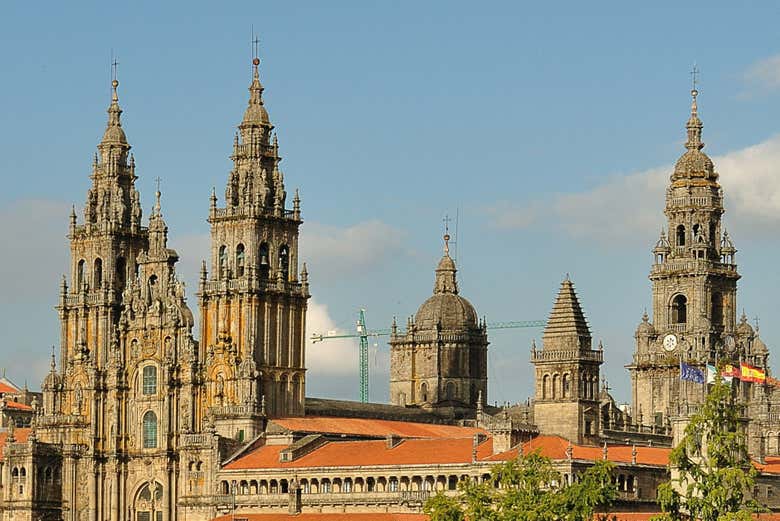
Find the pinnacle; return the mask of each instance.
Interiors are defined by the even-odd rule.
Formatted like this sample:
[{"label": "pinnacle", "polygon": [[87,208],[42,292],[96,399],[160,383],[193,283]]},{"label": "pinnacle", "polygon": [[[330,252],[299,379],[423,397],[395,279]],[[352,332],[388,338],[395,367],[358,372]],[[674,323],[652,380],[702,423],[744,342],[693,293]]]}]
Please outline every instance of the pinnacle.
[{"label": "pinnacle", "polygon": [[557,298],[549,317],[544,333],[544,339],[548,341],[556,337],[574,337],[590,339],[591,335],[588,325],[571,280],[567,277],[561,284]]}]

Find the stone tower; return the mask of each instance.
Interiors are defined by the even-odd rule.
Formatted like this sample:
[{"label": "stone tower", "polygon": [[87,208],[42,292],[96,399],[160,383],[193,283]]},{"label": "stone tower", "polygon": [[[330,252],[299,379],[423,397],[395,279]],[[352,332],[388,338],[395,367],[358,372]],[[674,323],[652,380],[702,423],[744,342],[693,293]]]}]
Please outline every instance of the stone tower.
[{"label": "stone tower", "polygon": [[534,418],[540,432],[557,434],[575,443],[597,443],[599,432],[599,373],[603,358],[603,349],[593,350],[590,331],[576,294],[573,284],[568,277],[561,284],[560,289],[543,334],[543,348],[538,351],[534,343],[532,347],[532,362],[535,366],[536,390],[534,401]]},{"label": "stone tower", "polygon": [[469,301],[458,294],[455,263],[449,254],[449,235],[444,235],[444,254],[436,269],[434,294],[420,306],[413,320],[409,320],[405,334],[399,334],[394,321],[390,343],[391,350],[390,401],[395,405],[450,406],[475,409],[480,399],[485,402],[487,398],[487,331],[484,323],[479,323],[476,311]]},{"label": "stone tower", "polygon": [[135,166],[121,122],[117,91],[118,82],[114,79],[108,124],[93,164],[92,185],[87,194],[83,224],[78,224],[75,212],[71,215],[69,237],[71,245],[71,287],[63,280],[58,307],[61,323],[61,367],[58,372],[53,359],[51,371],[43,383],[43,408],[36,420],[36,442],[58,454],[53,474],[62,476],[55,494],[61,499],[61,518],[73,521],[85,519],[128,519],[134,513],[163,521],[176,518],[176,492],[179,434],[196,428],[193,413],[194,398],[198,393],[196,383],[197,343],[192,339],[193,316],[185,302],[183,285],[176,277],[174,267],[179,255],[167,247],[167,227],[162,217],[159,194],[148,227],[142,227],[139,195],[135,188]]},{"label": "stone tower", "polygon": [[300,201],[296,191],[292,211],[285,208],[287,196],[283,175],[279,168],[278,143],[262,99],[263,88],[258,75],[259,59],[255,58],[248,106],[235,138],[232,156],[233,166],[226,186],[224,207],[218,207],[216,196],[212,194],[208,220],[211,226],[211,271],[207,273],[204,261],[199,290],[203,358],[206,368],[206,390],[201,402],[203,413],[212,417],[219,433],[229,437],[248,438],[259,433],[262,417],[300,416],[304,414],[305,372],[304,347],[305,315],[309,295],[306,268],[298,273],[298,232],[301,222]]},{"label": "stone tower", "polygon": [[653,250],[654,260],[649,277],[652,283],[652,324],[646,314],[636,331],[636,348],[633,361],[629,366],[632,382],[633,414],[640,423],[660,425],[667,424],[670,417],[682,412],[678,406],[702,401],[707,386],[680,380],[680,361],[704,369],[707,362],[714,363],[716,357],[727,357],[738,362],[749,354],[753,331],[738,327],[736,319],[737,282],[740,278],[735,261],[736,250],[727,232],[722,230],[723,194],[712,160],[702,151],[702,123],[697,114],[697,91],[693,89],[691,114],[686,126],[687,132],[686,150],[676,163],[666,194],[665,213],[667,224]]}]

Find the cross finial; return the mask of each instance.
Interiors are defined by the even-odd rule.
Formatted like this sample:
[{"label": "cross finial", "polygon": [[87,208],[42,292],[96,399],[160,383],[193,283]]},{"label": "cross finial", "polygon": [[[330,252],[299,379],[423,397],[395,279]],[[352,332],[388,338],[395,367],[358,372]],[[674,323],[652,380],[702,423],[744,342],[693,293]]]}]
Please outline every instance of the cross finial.
[{"label": "cross finial", "polygon": [[259,53],[259,45],[260,41],[257,35],[253,35],[252,44],[252,48],[254,57],[258,57]]},{"label": "cross finial", "polygon": [[692,77],[692,91],[697,93],[698,77],[700,73],[700,71],[695,63],[694,63],[692,71],[690,73]]},{"label": "cross finial", "polygon": [[160,193],[161,179],[158,175],[155,179],[156,185],[156,191]]},{"label": "cross finial", "polygon": [[115,57],[112,57],[111,65],[111,69],[112,81],[117,80],[118,72],[118,67],[119,63]]},{"label": "cross finial", "polygon": [[760,328],[760,321],[758,316],[755,316],[754,320],[755,324],[755,330],[757,334]]}]

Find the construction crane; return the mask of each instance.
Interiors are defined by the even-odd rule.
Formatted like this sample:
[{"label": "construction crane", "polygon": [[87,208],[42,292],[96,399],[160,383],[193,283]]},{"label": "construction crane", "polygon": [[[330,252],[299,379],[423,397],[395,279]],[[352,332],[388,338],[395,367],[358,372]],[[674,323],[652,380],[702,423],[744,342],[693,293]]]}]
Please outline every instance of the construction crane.
[{"label": "construction crane", "polygon": [[[356,333],[352,334],[330,334],[324,335],[316,333],[311,336],[312,343],[329,340],[355,338],[359,338],[359,364],[360,386],[360,401],[367,404],[369,397],[369,375],[368,352],[368,337],[390,336],[392,329],[384,329],[368,330],[366,326],[365,315],[365,309],[360,309],[358,315],[358,319],[356,323]],[[539,328],[545,326],[546,322],[542,320],[532,320],[530,321],[520,321],[488,322],[485,326],[489,329]]]}]

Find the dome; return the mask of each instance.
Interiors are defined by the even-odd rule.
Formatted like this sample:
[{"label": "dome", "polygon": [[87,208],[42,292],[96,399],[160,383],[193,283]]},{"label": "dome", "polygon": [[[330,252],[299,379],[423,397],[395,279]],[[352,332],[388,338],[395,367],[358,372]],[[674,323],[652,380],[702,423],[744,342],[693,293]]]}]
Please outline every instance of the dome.
[{"label": "dome", "polygon": [[269,116],[266,110],[263,105],[259,104],[250,104],[247,108],[244,114],[243,121],[245,123],[269,123]]},{"label": "dome", "polygon": [[60,386],[61,382],[61,378],[54,368],[52,363],[52,370],[48,373],[43,382],[42,389],[47,390],[52,390],[56,389]]},{"label": "dome", "polygon": [[642,321],[638,326],[636,331],[637,335],[652,336],[655,332],[654,326],[649,322],[649,318],[646,311],[643,316]]},{"label": "dome", "polygon": [[125,134],[123,130],[120,126],[109,126],[106,130],[103,137],[102,142],[127,143],[127,139]]},{"label": "dome", "polygon": [[769,352],[768,348],[765,343],[761,339],[761,338],[757,336],[754,341],[752,347],[753,354],[766,354]]},{"label": "dome", "polygon": [[455,263],[449,254],[449,235],[445,234],[444,239],[445,243],[444,254],[439,262],[435,271],[435,281],[433,295],[420,306],[415,316],[415,324],[418,329],[425,330],[433,330],[439,327],[443,330],[465,330],[479,328],[477,313],[469,301],[458,294],[458,288],[456,276],[457,271]]},{"label": "dome", "polygon": [[741,320],[736,329],[737,334],[741,336],[751,336],[754,334],[754,330],[752,326],[748,322],[744,314]]},{"label": "dome", "polygon": [[415,324],[418,329],[425,330],[434,330],[439,324],[442,330],[457,330],[474,329],[478,327],[478,318],[475,309],[468,300],[454,293],[437,293],[424,302],[419,308],[415,316]]},{"label": "dome", "polygon": [[709,179],[717,179],[717,175],[714,171],[714,165],[709,156],[700,150],[692,149],[685,152],[678,160],[675,166],[673,179],[684,177],[688,178],[693,177],[703,177]]}]

